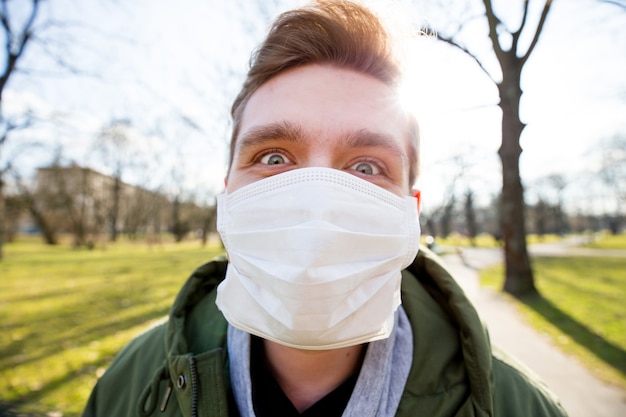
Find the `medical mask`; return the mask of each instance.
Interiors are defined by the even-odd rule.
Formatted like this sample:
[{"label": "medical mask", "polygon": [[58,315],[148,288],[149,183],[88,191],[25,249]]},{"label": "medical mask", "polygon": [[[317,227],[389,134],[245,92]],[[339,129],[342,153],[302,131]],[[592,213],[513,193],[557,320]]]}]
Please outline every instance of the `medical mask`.
[{"label": "medical mask", "polygon": [[316,350],[339,348],[386,338],[392,331],[395,311],[400,304],[401,270],[411,264],[417,254],[420,234],[416,198],[401,197],[369,182],[339,170],[315,167],[293,170],[258,181],[217,197],[217,227],[228,254],[229,262],[225,280],[219,285],[216,303],[230,324],[249,333],[291,347]]}]

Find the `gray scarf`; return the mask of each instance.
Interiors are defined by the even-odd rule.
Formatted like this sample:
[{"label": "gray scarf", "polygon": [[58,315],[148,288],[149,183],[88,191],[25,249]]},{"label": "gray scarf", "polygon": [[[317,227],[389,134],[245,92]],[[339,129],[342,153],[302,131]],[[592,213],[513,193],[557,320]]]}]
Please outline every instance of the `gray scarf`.
[{"label": "gray scarf", "polygon": [[[395,415],[405,386],[412,363],[413,337],[409,321],[404,310],[401,306],[396,313],[395,326],[389,338],[370,342],[356,384],[342,417],[391,417]],[[228,325],[228,346],[230,361],[230,373],[234,395],[241,417],[255,417],[252,400],[250,369],[250,334]]]}]

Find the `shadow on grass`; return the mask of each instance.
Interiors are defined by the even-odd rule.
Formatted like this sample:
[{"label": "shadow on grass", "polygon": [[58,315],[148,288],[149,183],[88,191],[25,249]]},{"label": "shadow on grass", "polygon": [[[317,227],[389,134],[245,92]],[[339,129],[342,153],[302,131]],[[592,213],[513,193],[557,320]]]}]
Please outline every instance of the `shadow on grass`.
[{"label": "shadow on grass", "polygon": [[16,408],[19,404],[10,403],[6,403],[0,402],[0,417],[35,417],[30,415],[19,412]]},{"label": "shadow on grass", "polygon": [[600,359],[626,377],[626,351],[597,334],[581,323],[564,312],[551,302],[540,295],[534,295],[519,298],[520,301],[570,337],[577,343],[587,349]]},{"label": "shadow on grass", "polygon": [[[0,348],[0,365],[5,366],[13,366],[24,365],[44,359],[59,352],[61,350],[88,344],[90,342],[99,340],[104,337],[112,335],[117,331],[123,330],[142,325],[147,326],[155,320],[166,317],[168,308],[145,312],[139,312],[122,320],[110,320],[106,322],[97,322],[92,325],[81,328],[80,332],[76,332],[68,336],[64,334],[60,334],[54,337],[46,337],[46,344],[38,349],[36,354],[30,353],[28,348],[32,343],[37,334],[29,334],[29,337],[17,341],[13,341]],[[105,315],[104,319],[110,318]]]},{"label": "shadow on grass", "polygon": [[48,413],[39,412],[29,413],[25,413],[19,409],[24,405],[29,404],[36,404],[44,397],[53,391],[63,387],[78,376],[90,373],[94,373],[97,368],[108,365],[110,361],[109,358],[103,358],[97,361],[83,365],[80,369],[74,370],[49,381],[39,389],[20,396],[17,400],[10,402],[4,402],[0,401],[0,417],[37,417],[50,415]]}]

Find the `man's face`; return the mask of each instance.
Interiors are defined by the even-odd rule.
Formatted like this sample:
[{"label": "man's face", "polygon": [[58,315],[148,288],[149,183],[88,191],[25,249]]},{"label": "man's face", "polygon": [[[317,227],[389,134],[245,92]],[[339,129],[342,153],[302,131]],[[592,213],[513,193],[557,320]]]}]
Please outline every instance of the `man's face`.
[{"label": "man's face", "polygon": [[409,173],[407,129],[407,118],[400,109],[393,89],[373,77],[352,70],[314,64],[289,70],[271,79],[260,87],[249,99],[243,114],[231,169],[227,181],[227,191],[232,192],[246,185],[267,177],[294,169],[309,167],[326,167],[341,170],[355,175],[401,196],[409,194]]}]

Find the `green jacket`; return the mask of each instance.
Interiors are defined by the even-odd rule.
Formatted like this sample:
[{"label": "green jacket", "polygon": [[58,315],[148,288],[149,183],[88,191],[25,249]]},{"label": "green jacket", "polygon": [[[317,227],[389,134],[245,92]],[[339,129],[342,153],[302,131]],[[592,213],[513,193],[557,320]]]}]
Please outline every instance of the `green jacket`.
[{"label": "green jacket", "polygon": [[[555,398],[541,383],[501,354],[492,350],[487,333],[474,308],[454,280],[432,253],[422,248],[413,264],[403,272],[402,303],[411,323],[414,339],[414,356],[411,370],[397,413],[398,417],[496,416],[503,417],[566,416],[565,412]],[[213,417],[238,415],[230,391],[226,335],[227,323],[215,305],[216,287],[225,276],[226,260],[217,260],[199,267],[188,280],[175,300],[168,321],[149,330],[135,339],[122,350],[94,388],[84,413],[84,417],[160,416]]]}]

